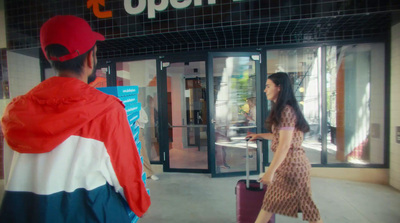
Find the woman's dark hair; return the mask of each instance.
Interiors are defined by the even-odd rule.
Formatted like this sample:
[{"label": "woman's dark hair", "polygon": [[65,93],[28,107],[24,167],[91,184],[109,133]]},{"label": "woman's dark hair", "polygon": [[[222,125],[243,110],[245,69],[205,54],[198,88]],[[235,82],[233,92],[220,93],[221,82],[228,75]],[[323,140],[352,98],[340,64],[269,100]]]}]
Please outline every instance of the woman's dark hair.
[{"label": "woman's dark hair", "polygon": [[[71,71],[77,74],[81,74],[84,62],[84,61],[89,52],[93,50],[94,46],[91,49],[85,53],[74,58],[63,62],[50,60],[48,61],[50,62],[52,67],[59,72],[64,71]],[[59,57],[67,55],[69,53],[68,49],[61,45],[57,44],[53,44],[46,47],[47,58],[54,57]]]},{"label": "woman's dark hair", "polygon": [[272,102],[271,112],[266,121],[266,127],[270,132],[272,125],[278,126],[281,122],[282,112],[287,105],[291,106],[293,109],[297,118],[297,122],[296,123],[295,128],[303,132],[308,132],[310,128],[301,111],[299,107],[293,91],[291,82],[288,75],[282,72],[278,72],[273,74],[267,77],[277,86],[280,86],[280,89],[276,103]]}]

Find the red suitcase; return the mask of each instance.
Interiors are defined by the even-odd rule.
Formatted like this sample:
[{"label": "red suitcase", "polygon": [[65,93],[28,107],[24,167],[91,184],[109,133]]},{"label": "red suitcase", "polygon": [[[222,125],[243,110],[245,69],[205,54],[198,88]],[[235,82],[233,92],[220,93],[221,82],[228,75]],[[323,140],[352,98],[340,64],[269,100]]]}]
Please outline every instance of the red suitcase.
[{"label": "red suitcase", "polygon": [[[246,179],[239,180],[237,184],[235,189],[236,199],[236,205],[237,223],[254,223],[257,217],[262,205],[264,196],[266,191],[266,185],[261,184],[255,180],[249,180],[249,173],[248,150],[248,143],[247,141],[246,150]],[[262,162],[262,154],[261,150],[260,141],[257,141],[257,149],[259,156],[260,163],[260,167],[263,167]],[[273,215],[268,223],[275,223],[275,215]]]}]

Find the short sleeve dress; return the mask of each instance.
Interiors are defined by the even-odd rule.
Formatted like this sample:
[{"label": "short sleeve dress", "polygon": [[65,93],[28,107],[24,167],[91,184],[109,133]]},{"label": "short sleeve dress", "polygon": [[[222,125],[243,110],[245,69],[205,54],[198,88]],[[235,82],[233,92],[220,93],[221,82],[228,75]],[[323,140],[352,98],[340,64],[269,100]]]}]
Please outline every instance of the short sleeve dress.
[{"label": "short sleeve dress", "polygon": [[320,215],[318,210],[312,199],[311,193],[310,176],[310,172],[311,166],[303,148],[301,146],[303,139],[303,132],[296,129],[295,126],[297,118],[292,107],[287,105],[282,112],[281,123],[279,126],[273,126],[272,130],[273,138],[271,146],[272,151],[276,152],[279,142],[279,136],[280,130],[294,130],[290,147],[286,157],[276,171],[274,176],[273,183],[269,186],[265,195],[262,208],[267,211],[270,212],[297,218],[298,211],[301,210],[303,214],[303,220],[308,221],[316,221],[320,220]]}]

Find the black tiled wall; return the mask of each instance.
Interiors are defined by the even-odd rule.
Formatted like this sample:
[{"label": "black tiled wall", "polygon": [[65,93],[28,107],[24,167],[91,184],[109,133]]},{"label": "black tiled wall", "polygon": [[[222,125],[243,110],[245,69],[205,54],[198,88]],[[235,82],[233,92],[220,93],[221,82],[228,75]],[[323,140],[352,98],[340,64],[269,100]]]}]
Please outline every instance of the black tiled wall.
[{"label": "black tiled wall", "polygon": [[[87,3],[92,1],[72,0],[9,0],[5,1],[8,49],[17,49],[39,47],[39,28],[46,20],[55,15],[70,14],[76,15],[87,20],[95,30],[105,35],[107,42],[100,44],[100,57],[111,57],[172,52],[259,46],[282,44],[337,40],[360,39],[381,35],[390,29],[391,13],[400,11],[400,1],[396,0],[248,0],[237,1],[233,0],[215,0],[216,4],[208,4],[208,0],[202,0],[202,6],[194,6],[195,0],[191,0],[191,4],[185,9],[176,9],[171,6],[170,0],[162,0],[169,2],[167,9],[161,12],[155,12],[155,18],[150,19],[146,10],[142,13],[137,15],[131,15],[126,12],[124,6],[124,0],[105,0],[105,6],[100,6],[99,11],[112,11],[112,18],[96,18],[92,8],[87,8]],[[132,6],[137,6],[140,0],[131,0]],[[157,5],[161,0],[155,0]]]}]

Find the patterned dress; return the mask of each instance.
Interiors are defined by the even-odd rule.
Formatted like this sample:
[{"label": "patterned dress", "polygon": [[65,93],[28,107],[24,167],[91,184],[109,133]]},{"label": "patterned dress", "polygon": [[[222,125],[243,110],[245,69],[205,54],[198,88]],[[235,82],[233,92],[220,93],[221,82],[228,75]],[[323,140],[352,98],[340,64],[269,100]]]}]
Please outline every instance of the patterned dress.
[{"label": "patterned dress", "polygon": [[267,211],[270,212],[297,218],[298,211],[301,210],[303,214],[303,220],[308,221],[317,221],[321,218],[319,212],[311,197],[310,174],[311,166],[303,148],[301,146],[303,139],[303,132],[295,129],[296,117],[294,110],[291,106],[286,106],[282,113],[281,125],[277,127],[273,126],[272,130],[273,138],[271,148],[273,152],[276,152],[279,142],[279,130],[294,130],[291,144],[289,150],[285,159],[277,169],[275,173],[272,185],[269,186],[265,195],[262,208]]}]

